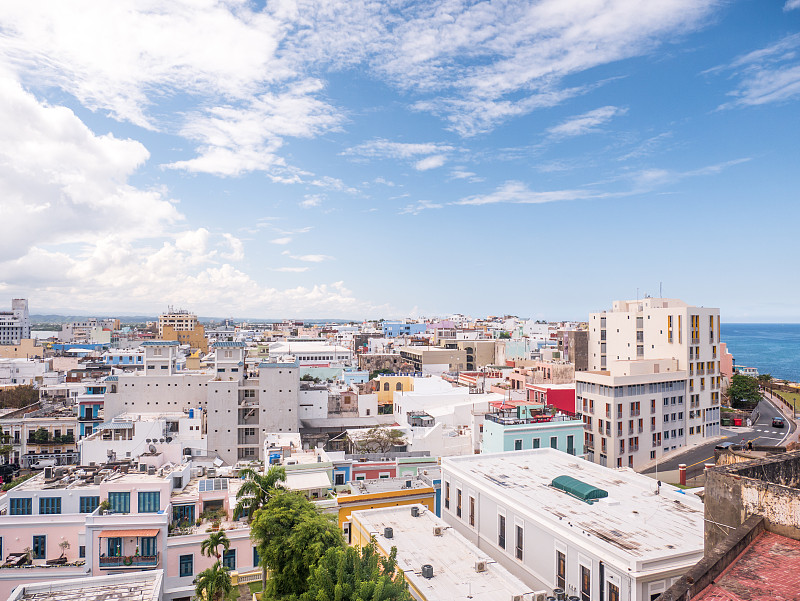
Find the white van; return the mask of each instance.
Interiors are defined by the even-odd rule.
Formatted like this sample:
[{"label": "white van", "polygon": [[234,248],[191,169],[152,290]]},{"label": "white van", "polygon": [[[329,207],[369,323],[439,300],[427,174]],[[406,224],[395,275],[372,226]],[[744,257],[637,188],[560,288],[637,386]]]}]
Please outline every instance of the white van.
[{"label": "white van", "polygon": [[42,459],[30,465],[30,469],[37,470],[42,469],[46,467],[55,467],[56,463],[56,459]]}]

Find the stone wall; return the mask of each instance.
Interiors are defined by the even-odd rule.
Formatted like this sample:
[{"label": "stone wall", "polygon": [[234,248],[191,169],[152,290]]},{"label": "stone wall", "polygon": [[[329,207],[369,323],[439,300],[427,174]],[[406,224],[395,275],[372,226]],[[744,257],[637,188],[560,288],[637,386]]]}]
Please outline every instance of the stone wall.
[{"label": "stone wall", "polygon": [[706,472],[705,501],[705,549],[708,554],[732,531],[739,527],[752,515],[758,514],[763,516],[770,531],[792,538],[800,539],[800,450],[760,459],[712,468]]}]

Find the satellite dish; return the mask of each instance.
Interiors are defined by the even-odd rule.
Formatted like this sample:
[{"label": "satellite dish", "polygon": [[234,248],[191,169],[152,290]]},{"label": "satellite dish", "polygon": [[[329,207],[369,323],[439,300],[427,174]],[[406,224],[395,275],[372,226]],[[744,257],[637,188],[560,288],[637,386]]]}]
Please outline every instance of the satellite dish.
[{"label": "satellite dish", "polygon": [[171,443],[173,439],[171,438],[173,437],[167,437],[166,440],[167,443]]},{"label": "satellite dish", "polygon": [[164,443],[165,441],[164,437],[163,439],[162,437],[160,440],[161,443]]},{"label": "satellite dish", "polygon": [[152,439],[148,438],[146,440],[147,443],[151,443],[152,441]]},{"label": "satellite dish", "polygon": [[149,452],[153,454],[155,454],[157,451],[155,445],[151,444],[149,446]]}]

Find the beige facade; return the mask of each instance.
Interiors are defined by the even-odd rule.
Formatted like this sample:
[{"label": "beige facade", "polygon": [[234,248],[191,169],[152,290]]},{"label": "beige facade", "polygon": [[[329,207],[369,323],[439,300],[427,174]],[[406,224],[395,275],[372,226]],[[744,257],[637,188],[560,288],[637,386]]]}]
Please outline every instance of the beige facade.
[{"label": "beige facade", "polygon": [[174,331],[190,331],[195,330],[198,324],[197,316],[184,310],[175,311],[171,310],[166,313],[159,316],[158,327],[158,334],[160,339],[164,339],[164,326],[171,326]]},{"label": "beige facade", "polygon": [[589,321],[589,371],[576,373],[576,399],[585,421],[587,452],[594,461],[612,467],[622,466],[640,468],[669,452],[687,446],[692,446],[719,435],[720,428],[719,309],[690,306],[681,300],[648,298],[637,301],[615,301],[612,311],[592,314]]},{"label": "beige facade", "polygon": [[44,348],[35,344],[35,340],[31,339],[21,339],[18,344],[0,344],[0,358],[43,358],[44,354]]},{"label": "beige facade", "polygon": [[442,348],[454,350],[460,350],[465,352],[465,370],[470,371],[479,370],[484,367],[495,363],[495,340],[470,340],[442,339],[437,344]]},{"label": "beige facade", "polygon": [[466,370],[467,360],[467,353],[463,350],[423,346],[417,347],[402,347],[400,350],[400,355],[403,361],[411,365],[414,371],[425,373],[449,371],[454,372]]}]

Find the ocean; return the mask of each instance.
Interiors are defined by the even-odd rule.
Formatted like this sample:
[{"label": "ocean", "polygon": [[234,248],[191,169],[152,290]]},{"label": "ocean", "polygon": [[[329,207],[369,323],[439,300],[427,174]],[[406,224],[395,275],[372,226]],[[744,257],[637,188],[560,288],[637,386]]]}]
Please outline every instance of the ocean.
[{"label": "ocean", "polygon": [[770,373],[775,379],[784,379],[800,383],[800,324],[739,324],[722,322],[721,327],[721,338],[727,345],[728,351],[733,355],[736,365],[756,367],[760,374]]}]

